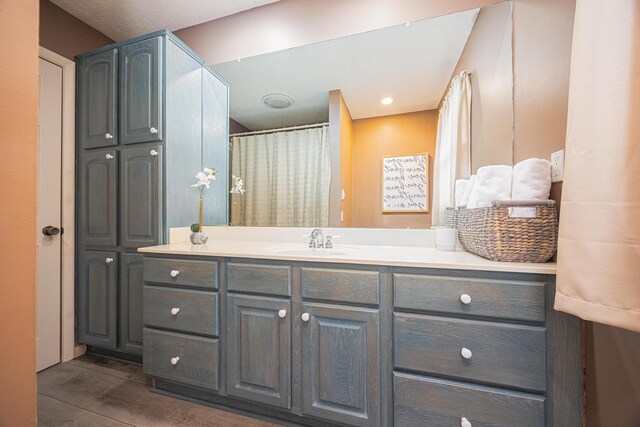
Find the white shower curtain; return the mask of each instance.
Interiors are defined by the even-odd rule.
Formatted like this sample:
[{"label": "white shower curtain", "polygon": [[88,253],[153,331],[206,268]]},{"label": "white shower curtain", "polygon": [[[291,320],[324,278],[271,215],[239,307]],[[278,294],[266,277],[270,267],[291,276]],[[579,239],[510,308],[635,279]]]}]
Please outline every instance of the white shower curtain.
[{"label": "white shower curtain", "polygon": [[328,126],[300,130],[232,137],[232,174],[243,178],[246,192],[242,194],[232,194],[232,221],[235,225],[262,226],[326,227],[328,223],[329,188],[331,173]]},{"label": "white shower curtain", "polygon": [[471,81],[469,73],[464,71],[452,79],[451,85],[439,113],[435,160],[434,167],[432,226],[440,225],[443,212],[447,207],[454,206],[454,187],[456,178],[468,178],[471,172],[471,152],[470,148],[471,140]]}]

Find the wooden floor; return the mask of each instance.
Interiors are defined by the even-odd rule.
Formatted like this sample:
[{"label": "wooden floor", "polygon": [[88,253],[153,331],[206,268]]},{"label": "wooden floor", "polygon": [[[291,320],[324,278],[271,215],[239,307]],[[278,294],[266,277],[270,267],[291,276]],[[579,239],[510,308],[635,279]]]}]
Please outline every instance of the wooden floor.
[{"label": "wooden floor", "polygon": [[86,355],[72,361],[56,365],[38,373],[38,426],[86,426],[90,427],[133,426],[181,426],[270,427],[278,425],[245,416],[192,403],[150,392],[148,382],[139,366],[88,355]]}]

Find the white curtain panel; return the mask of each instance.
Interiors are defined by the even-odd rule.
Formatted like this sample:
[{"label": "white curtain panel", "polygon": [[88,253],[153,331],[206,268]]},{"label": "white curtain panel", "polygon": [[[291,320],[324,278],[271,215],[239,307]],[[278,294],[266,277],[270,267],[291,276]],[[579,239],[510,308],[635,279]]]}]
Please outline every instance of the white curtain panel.
[{"label": "white curtain panel", "polygon": [[471,141],[471,81],[469,73],[464,71],[452,79],[451,85],[439,114],[434,171],[432,221],[433,226],[440,225],[443,212],[448,207],[455,206],[455,181],[459,178],[468,178],[471,173],[471,151],[470,147]]},{"label": "white curtain panel", "polygon": [[239,225],[257,226],[326,227],[328,223],[329,199],[329,189],[331,173],[328,126],[267,134],[232,137],[232,174],[243,178],[246,192],[242,194],[232,194],[232,217]]}]

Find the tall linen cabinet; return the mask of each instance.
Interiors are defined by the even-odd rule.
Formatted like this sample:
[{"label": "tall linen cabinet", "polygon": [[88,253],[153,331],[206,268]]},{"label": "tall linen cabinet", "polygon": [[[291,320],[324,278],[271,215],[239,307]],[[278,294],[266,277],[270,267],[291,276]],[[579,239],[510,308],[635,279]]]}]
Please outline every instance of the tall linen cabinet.
[{"label": "tall linen cabinet", "polygon": [[205,166],[216,169],[218,178],[205,195],[204,222],[208,225],[228,224],[228,84],[199,57],[170,32],[163,30],[77,56],[77,115],[76,268],[76,296],[77,340],[94,347],[95,351],[115,352],[136,358],[142,355],[142,297],[143,293],[142,258],[136,248],[167,243],[170,228],[188,226],[197,221],[199,192],[190,186],[195,180],[195,174]]}]

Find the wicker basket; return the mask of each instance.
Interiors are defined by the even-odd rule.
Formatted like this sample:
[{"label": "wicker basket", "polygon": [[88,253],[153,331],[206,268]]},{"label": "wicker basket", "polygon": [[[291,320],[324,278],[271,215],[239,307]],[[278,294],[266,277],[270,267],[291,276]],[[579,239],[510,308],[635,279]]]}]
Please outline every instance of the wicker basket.
[{"label": "wicker basket", "polygon": [[458,209],[451,207],[447,207],[443,214],[442,221],[442,225],[449,228],[457,228],[458,222]]},{"label": "wicker basket", "polygon": [[[554,254],[557,248],[558,226],[557,211],[553,200],[543,202],[517,201],[494,202],[494,207],[483,208],[463,209],[458,209],[458,236],[463,247],[468,251],[494,261],[542,263],[549,260]],[[532,218],[509,217],[510,207],[536,207],[536,216]]]}]

